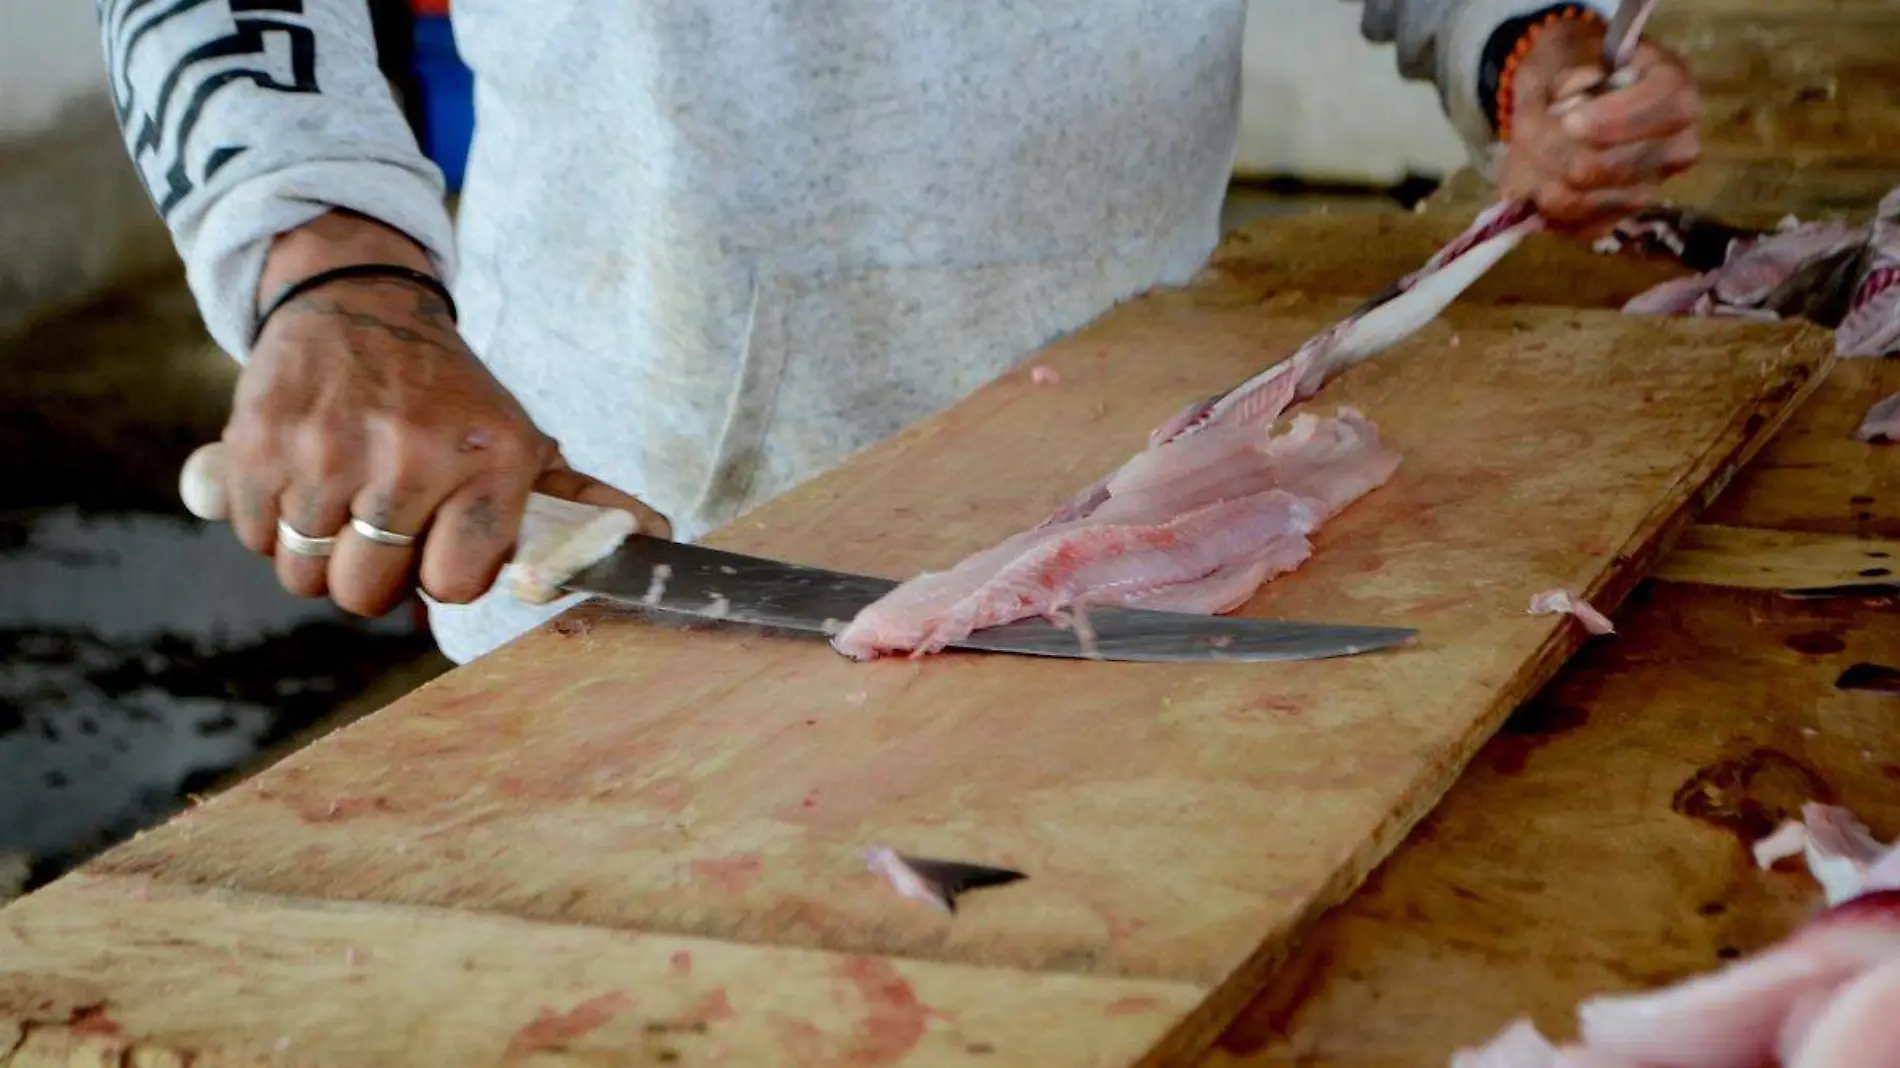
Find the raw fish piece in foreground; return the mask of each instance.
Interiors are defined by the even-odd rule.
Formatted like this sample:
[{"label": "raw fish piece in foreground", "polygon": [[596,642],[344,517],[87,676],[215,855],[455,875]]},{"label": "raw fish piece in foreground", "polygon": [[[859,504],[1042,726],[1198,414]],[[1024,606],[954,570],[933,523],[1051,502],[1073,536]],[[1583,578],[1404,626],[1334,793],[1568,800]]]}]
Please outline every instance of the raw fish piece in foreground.
[{"label": "raw fish piece in foreground", "polygon": [[1733,964],[1657,990],[1592,998],[1579,1007],[1581,1046],[1551,1049],[1526,1021],[1514,1021],[1485,1046],[1457,1054],[1452,1068],[1561,1068],[1594,1064],[1657,1068],[1900,1068],[1900,846],[1883,846],[1844,808],[1810,803],[1803,807],[1803,823],[1786,825],[1768,838],[1782,840],[1773,851],[1784,853],[1797,828],[1812,871],[1838,901],[1784,940]]}]

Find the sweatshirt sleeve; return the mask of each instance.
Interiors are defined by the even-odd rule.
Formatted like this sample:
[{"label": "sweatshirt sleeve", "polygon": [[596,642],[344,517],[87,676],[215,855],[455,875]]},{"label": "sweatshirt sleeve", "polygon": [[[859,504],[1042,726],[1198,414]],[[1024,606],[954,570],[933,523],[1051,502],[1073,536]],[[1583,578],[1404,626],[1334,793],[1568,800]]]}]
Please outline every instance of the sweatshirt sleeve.
[{"label": "sweatshirt sleeve", "polygon": [[[1505,22],[1561,5],[1552,0],[1364,0],[1361,23],[1362,36],[1375,43],[1396,45],[1398,71],[1404,79],[1435,82],[1445,112],[1482,172],[1490,176],[1489,158],[1495,146],[1495,132],[1478,95],[1482,60],[1489,38]],[[1579,6],[1595,10],[1607,19],[1614,15],[1616,0],[1572,0]]]},{"label": "sweatshirt sleeve", "polygon": [[100,0],[98,14],[111,91],[131,161],[184,261],[188,282],[209,331],[220,346],[240,360],[247,358],[256,310],[256,287],[271,238],[336,208],[352,210],[401,230],[422,244],[445,276],[453,274],[452,233],[441,172],[420,151],[379,67],[367,0]]}]

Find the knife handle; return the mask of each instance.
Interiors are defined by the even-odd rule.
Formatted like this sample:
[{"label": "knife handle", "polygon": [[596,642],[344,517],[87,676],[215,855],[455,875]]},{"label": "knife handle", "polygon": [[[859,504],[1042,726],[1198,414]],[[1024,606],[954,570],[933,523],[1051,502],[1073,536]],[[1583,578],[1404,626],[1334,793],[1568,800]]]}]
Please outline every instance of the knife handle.
[{"label": "knife handle", "polygon": [[[514,553],[498,579],[517,600],[542,605],[563,595],[562,584],[573,575],[609,555],[638,530],[638,521],[632,513],[530,492]],[[224,451],[221,441],[200,446],[188,459],[180,473],[180,495],[187,510],[200,519],[217,523],[228,520]]]}]

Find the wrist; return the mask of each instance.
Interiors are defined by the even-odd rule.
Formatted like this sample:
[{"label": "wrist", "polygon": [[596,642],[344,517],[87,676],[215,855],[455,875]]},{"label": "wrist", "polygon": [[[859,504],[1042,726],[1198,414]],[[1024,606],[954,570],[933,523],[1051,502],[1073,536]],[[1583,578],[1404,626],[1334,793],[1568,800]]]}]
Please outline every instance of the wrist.
[{"label": "wrist", "polygon": [[439,274],[424,247],[404,233],[365,216],[338,209],[276,236],[269,247],[254,299],[254,308],[270,304],[288,287],[323,271],[362,264],[395,264],[436,278]]},{"label": "wrist", "polygon": [[1581,3],[1567,2],[1556,4],[1504,21],[1491,33],[1480,56],[1477,94],[1480,105],[1499,141],[1509,142],[1515,102],[1518,69],[1540,41],[1584,33],[1599,41],[1607,25],[1599,12]]}]

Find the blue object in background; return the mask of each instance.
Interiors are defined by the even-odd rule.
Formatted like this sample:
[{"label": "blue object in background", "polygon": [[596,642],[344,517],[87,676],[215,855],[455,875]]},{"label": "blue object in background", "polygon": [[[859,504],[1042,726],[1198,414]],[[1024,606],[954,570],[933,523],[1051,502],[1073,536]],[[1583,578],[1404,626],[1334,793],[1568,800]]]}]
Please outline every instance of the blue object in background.
[{"label": "blue object in background", "polygon": [[473,74],[458,55],[449,17],[420,15],[415,20],[415,48],[414,63],[422,97],[423,131],[420,141],[423,152],[443,170],[450,193],[461,190],[470,140],[474,130]]}]

